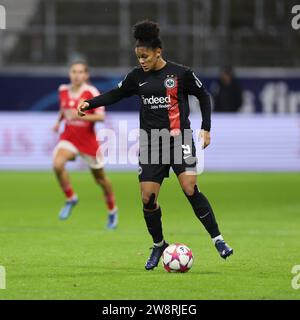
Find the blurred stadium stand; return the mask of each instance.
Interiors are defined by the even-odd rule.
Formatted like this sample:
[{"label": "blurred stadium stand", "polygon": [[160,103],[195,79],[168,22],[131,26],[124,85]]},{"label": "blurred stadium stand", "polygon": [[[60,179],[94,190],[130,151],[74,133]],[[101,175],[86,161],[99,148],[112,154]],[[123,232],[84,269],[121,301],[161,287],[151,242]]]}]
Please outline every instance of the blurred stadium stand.
[{"label": "blurred stadium stand", "polygon": [[1,45],[0,62],[2,66],[25,65],[35,66],[46,65],[56,66],[63,65],[77,57],[84,57],[92,66],[103,67],[127,67],[135,64],[135,58],[132,52],[133,40],[131,36],[131,26],[137,21],[147,18],[160,22],[166,51],[169,58],[197,68],[212,67],[230,64],[239,67],[294,67],[300,65],[300,32],[293,32],[290,24],[292,7],[298,1],[282,0],[255,0],[251,1],[229,0],[75,0],[6,0],[0,2],[7,8],[7,30],[1,33]]},{"label": "blurred stadium stand", "polygon": [[[232,0],[24,0],[1,0],[7,11],[7,30],[0,30],[0,87],[5,93],[0,102],[0,110],[30,111],[57,111],[57,88],[60,83],[67,82],[68,63],[77,59],[85,60],[91,65],[92,81],[102,92],[114,87],[137,62],[133,51],[134,41],[131,33],[132,25],[138,21],[147,18],[160,22],[165,55],[168,59],[191,66],[200,76],[204,84],[212,92],[218,77],[219,68],[232,65],[243,88],[243,106],[239,111],[249,113],[255,112],[270,113],[300,113],[300,32],[291,27],[291,10],[297,0],[254,0],[250,1]],[[111,111],[137,111],[139,107],[136,97],[118,103]],[[192,110],[200,110],[196,104],[192,103]]]},{"label": "blurred stadium stand", "polygon": [[[57,116],[58,106],[57,88],[62,83],[68,82],[68,64],[75,59],[84,59],[91,65],[92,83],[104,92],[114,87],[137,62],[133,51],[134,43],[131,33],[132,24],[147,18],[160,22],[166,58],[191,66],[211,93],[215,90],[220,68],[232,65],[243,90],[243,106],[238,114],[213,114],[213,147],[206,152],[208,170],[269,170],[279,171],[300,170],[300,121],[300,32],[291,28],[292,8],[300,0],[150,0],[0,0],[7,13],[7,28],[0,31],[0,170],[51,169],[51,154],[58,138],[51,128]],[[126,119],[126,125],[133,130],[137,125],[139,104],[137,96],[123,100],[108,110],[105,127],[123,137],[127,137],[119,123]],[[196,129],[199,125],[199,106],[194,96],[191,104],[192,118]],[[115,169],[131,169],[136,167],[118,164]],[[126,155],[131,145],[124,146],[120,150]],[[75,163],[76,168],[81,168],[81,163]]]}]

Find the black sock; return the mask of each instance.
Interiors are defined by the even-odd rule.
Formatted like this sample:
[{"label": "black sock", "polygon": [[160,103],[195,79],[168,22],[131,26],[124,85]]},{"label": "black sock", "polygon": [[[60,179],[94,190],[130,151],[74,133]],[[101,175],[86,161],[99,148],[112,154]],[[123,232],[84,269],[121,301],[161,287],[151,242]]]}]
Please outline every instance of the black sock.
[{"label": "black sock", "polygon": [[205,196],[198,190],[197,185],[195,185],[194,190],[194,194],[191,196],[185,194],[193,208],[194,211],[196,215],[210,235],[212,239],[213,238],[221,234],[218,227],[214,214],[209,202]]},{"label": "black sock", "polygon": [[162,225],[161,218],[162,214],[161,213],[161,208],[159,207],[154,211],[145,211],[144,209],[144,218],[149,232],[153,239],[154,244],[155,243],[160,243],[163,239]]}]

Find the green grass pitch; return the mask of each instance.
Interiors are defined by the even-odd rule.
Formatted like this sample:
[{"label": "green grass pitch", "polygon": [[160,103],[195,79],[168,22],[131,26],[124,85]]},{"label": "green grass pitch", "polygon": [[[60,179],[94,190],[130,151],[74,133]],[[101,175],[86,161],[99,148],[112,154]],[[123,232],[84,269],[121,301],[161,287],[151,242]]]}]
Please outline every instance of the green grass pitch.
[{"label": "green grass pitch", "polygon": [[300,199],[299,195],[300,175],[295,173],[205,173],[199,177],[199,186],[211,201],[224,237],[235,250],[234,255],[227,261],[222,260],[218,255],[203,227],[194,215],[174,176],[164,181],[159,200],[162,208],[165,238],[170,242],[181,242],[191,247],[195,258],[193,268],[187,274],[167,274],[161,265],[152,272],[144,271],[144,264],[150,252],[151,240],[147,233],[143,218],[137,177],[136,173],[109,173],[116,193],[120,214],[120,224],[116,231],[105,231],[106,211],[101,192],[88,172],[71,173],[73,185],[81,200],[68,221],[59,221],[57,216],[64,199],[51,172],[0,172],[0,264],[6,268],[6,290],[0,290],[0,299],[300,299],[300,291],[292,288],[292,267],[300,263],[299,245],[300,233]]}]

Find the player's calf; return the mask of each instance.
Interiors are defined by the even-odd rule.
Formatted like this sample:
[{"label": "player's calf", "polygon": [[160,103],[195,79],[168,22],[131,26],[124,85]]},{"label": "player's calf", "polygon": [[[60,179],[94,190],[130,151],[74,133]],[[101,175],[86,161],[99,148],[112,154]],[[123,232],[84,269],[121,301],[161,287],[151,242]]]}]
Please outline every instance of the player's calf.
[{"label": "player's calf", "polygon": [[146,263],[145,268],[147,270],[151,270],[155,268],[158,264],[161,256],[164,250],[168,245],[165,241],[163,235],[162,227],[162,223],[161,219],[162,215],[160,206],[156,203],[155,199],[156,197],[154,192],[147,198],[143,194],[143,205],[144,217],[147,227],[149,233],[152,237],[154,245],[153,245],[151,253],[149,258]]}]

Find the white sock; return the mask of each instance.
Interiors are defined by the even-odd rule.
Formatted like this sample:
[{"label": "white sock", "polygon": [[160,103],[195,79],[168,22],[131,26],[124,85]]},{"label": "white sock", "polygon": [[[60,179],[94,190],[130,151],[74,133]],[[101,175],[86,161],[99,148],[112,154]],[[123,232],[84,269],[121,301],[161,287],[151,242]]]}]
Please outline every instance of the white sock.
[{"label": "white sock", "polygon": [[214,238],[212,238],[213,243],[215,244],[217,240],[223,240],[224,241],[223,237],[221,236],[223,235],[220,235]]},{"label": "white sock", "polygon": [[162,241],[158,243],[154,243],[154,246],[157,247],[162,247],[165,241],[164,242],[164,238]]},{"label": "white sock", "polygon": [[79,199],[78,198],[77,194],[75,194],[71,197],[66,199],[68,200],[66,201],[71,201]]},{"label": "white sock", "polygon": [[117,212],[117,207],[115,206],[111,211],[110,209],[109,214],[116,214]]}]

